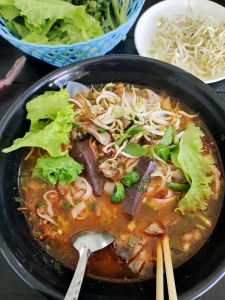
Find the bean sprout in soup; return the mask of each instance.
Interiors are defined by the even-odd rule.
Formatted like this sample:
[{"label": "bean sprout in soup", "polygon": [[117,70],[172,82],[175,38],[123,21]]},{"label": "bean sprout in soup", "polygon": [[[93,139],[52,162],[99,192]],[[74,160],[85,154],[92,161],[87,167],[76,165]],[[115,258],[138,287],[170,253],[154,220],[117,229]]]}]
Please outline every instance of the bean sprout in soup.
[{"label": "bean sprout in soup", "polygon": [[147,279],[155,276],[156,252],[156,244],[164,235],[168,235],[174,268],[180,266],[198,251],[206,241],[211,233],[218,218],[221,209],[223,184],[222,171],[218,149],[212,136],[199,117],[198,112],[194,113],[178,101],[161,92],[155,92],[149,88],[122,83],[101,84],[88,87],[70,81],[67,88],[54,92],[46,92],[27,103],[28,118],[31,122],[30,130],[24,138],[16,140],[12,147],[4,150],[6,152],[24,146],[30,147],[21,163],[19,178],[22,202],[20,209],[24,212],[34,238],[54,257],[63,265],[72,269],[76,268],[78,255],[71,243],[71,237],[78,232],[89,229],[101,229],[113,233],[117,237],[110,246],[93,254],[88,261],[87,272],[89,276],[105,280],[118,281]]}]

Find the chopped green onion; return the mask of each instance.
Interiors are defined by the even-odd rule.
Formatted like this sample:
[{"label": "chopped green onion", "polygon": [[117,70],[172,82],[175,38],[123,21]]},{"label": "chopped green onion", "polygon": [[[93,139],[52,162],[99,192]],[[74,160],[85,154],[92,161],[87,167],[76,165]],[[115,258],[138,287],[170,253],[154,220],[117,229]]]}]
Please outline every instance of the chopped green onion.
[{"label": "chopped green onion", "polygon": [[104,128],[100,128],[96,131],[101,134],[105,132],[107,130]]},{"label": "chopped green onion", "polygon": [[103,157],[102,156],[99,160],[100,163],[102,163],[106,161],[107,160]]},{"label": "chopped green onion", "polygon": [[95,204],[92,202],[90,202],[88,208],[89,206],[89,211],[93,211],[95,207]]},{"label": "chopped green onion", "polygon": [[141,175],[139,174],[141,173],[136,172],[132,172],[130,173],[129,173],[123,176],[122,181],[123,184],[128,187],[140,180]]},{"label": "chopped green onion", "polygon": [[189,190],[190,186],[190,184],[185,184],[173,182],[170,182],[168,185],[169,188],[173,190],[180,191],[184,191]]},{"label": "chopped green onion", "polygon": [[143,186],[142,185],[138,185],[137,189],[139,190],[137,191],[142,191],[143,190]]},{"label": "chopped green onion", "polygon": [[42,202],[37,203],[37,207],[39,208],[43,208],[45,206],[45,202],[44,201],[40,201]]},{"label": "chopped green onion", "polygon": [[150,148],[149,151],[149,158],[150,160],[154,160],[154,152],[153,148]]},{"label": "chopped green onion", "polygon": [[111,195],[111,199],[110,197],[111,202],[115,202],[113,203],[119,202],[123,199],[125,198],[125,193],[123,184],[119,182],[114,183],[116,184],[116,186],[114,190]]},{"label": "chopped green onion", "polygon": [[64,202],[63,204],[62,202],[61,208],[66,211],[70,209],[71,205],[69,202]]},{"label": "chopped green onion", "polygon": [[132,247],[133,245],[132,246],[133,235],[132,234],[129,236],[128,243],[127,242],[128,246]]},{"label": "chopped green onion", "polygon": [[74,122],[72,125],[73,125],[73,127],[78,129],[79,127],[80,129],[80,125]]},{"label": "chopped green onion", "polygon": [[149,179],[145,178],[147,179],[143,179],[142,182],[144,183],[148,183],[149,181]]}]

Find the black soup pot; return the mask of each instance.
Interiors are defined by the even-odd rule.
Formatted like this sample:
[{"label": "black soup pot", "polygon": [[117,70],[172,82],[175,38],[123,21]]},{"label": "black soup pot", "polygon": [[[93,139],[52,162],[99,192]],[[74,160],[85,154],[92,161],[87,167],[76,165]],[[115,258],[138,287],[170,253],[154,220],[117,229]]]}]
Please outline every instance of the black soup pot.
[{"label": "black soup pot", "polygon": [[[23,136],[29,125],[25,118],[26,114],[25,107],[26,102],[47,90],[55,90],[66,85],[69,80],[76,81],[85,84],[92,84],[112,82],[123,82],[137,84],[164,91],[169,95],[179,100],[194,110],[202,119],[215,138],[221,154],[223,166],[225,163],[225,106],[222,99],[210,87],[191,75],[171,65],[158,61],[137,56],[117,55],[107,56],[90,59],[59,69],[46,76],[31,87],[14,103],[2,120],[0,126],[0,150],[11,145],[14,139]],[[18,171],[21,157],[24,151],[18,150],[8,154],[0,153],[0,209],[1,213],[0,228],[0,240],[2,252],[12,267],[29,285],[50,298],[57,299],[63,299],[73,274],[71,270],[63,268],[63,275],[59,275],[54,268],[55,261],[32,237],[23,214],[16,209],[20,206],[14,199],[18,194]],[[225,271],[225,212],[223,207],[219,220],[209,240],[199,252],[175,271],[175,280],[179,299],[193,299],[201,295],[218,281],[223,275]],[[119,283],[101,282],[85,277],[80,296],[81,300],[91,299],[96,300],[110,299],[133,300],[140,299],[144,300],[155,299],[155,280],[135,283]]]}]

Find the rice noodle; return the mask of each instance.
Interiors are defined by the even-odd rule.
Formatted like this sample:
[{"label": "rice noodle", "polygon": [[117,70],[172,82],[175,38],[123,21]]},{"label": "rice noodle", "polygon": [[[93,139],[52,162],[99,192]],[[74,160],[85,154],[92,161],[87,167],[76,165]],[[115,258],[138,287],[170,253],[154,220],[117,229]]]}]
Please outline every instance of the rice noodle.
[{"label": "rice noodle", "polygon": [[125,173],[129,173],[133,171],[133,169],[137,164],[139,160],[138,158],[129,158],[131,159],[127,159],[125,163]]},{"label": "rice noodle", "polygon": [[101,208],[98,204],[96,205],[95,206],[94,211],[96,216],[99,217],[101,216]]},{"label": "rice noodle", "polygon": [[[160,177],[161,179],[161,183],[159,186],[158,185],[156,189],[154,186],[154,191],[158,191],[162,189],[165,185],[167,181],[165,176],[163,174],[162,170],[156,169],[151,175],[152,179],[154,177]],[[152,184],[150,181],[150,186],[152,186]]]},{"label": "rice noodle", "polygon": [[[43,199],[46,201],[48,201],[52,199],[58,199],[59,197],[59,195],[57,191],[52,189],[52,190],[47,191],[43,196]],[[55,196],[51,197],[52,193],[53,195]]]},{"label": "rice noodle", "polygon": [[75,182],[75,186],[78,187],[78,190],[83,189],[85,192],[81,197],[82,200],[87,200],[92,194],[92,188],[90,184],[88,183],[86,179],[82,177],[78,177]]},{"label": "rice noodle", "polygon": [[71,191],[69,191],[65,196],[66,200],[73,206],[75,206],[73,199],[73,197],[71,193]]},{"label": "rice noodle", "polygon": [[165,204],[170,202],[176,199],[176,195],[174,195],[173,191],[169,189],[168,190],[167,195],[165,195],[165,197],[161,199],[157,198],[153,198],[153,200],[157,202],[159,204]]},{"label": "rice noodle", "polygon": [[47,214],[41,213],[40,208],[37,208],[37,212],[36,210],[38,216],[43,219],[53,224],[55,224],[56,223],[54,219]]},{"label": "rice noodle", "polygon": [[170,202],[176,199],[176,196],[172,196],[174,197],[163,198],[161,199],[157,198],[153,198],[153,200],[157,202],[159,204],[165,204]]},{"label": "rice noodle", "polygon": [[47,204],[47,210],[48,214],[52,217],[54,217],[54,212],[53,211],[52,204],[49,200],[45,200]]},{"label": "rice noodle", "polygon": [[78,215],[82,212],[82,210],[86,208],[86,204],[82,201],[80,202],[76,205],[74,207],[71,212],[73,218],[76,219]]}]

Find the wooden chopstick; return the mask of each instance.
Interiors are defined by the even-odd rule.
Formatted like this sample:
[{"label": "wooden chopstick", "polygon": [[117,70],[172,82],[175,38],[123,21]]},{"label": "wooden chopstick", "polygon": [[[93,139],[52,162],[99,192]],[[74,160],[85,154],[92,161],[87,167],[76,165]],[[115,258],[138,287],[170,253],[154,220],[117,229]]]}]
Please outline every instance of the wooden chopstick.
[{"label": "wooden chopstick", "polygon": [[[163,246],[163,250],[165,266],[166,273],[167,283],[169,298],[171,300],[177,300],[177,295],[174,277],[172,262],[170,249],[169,240],[167,235],[166,234],[163,238],[162,242]],[[158,258],[157,259],[158,261]]]},{"label": "wooden chopstick", "polygon": [[164,293],[163,276],[163,260],[162,243],[161,238],[157,240],[157,256],[156,273],[156,300],[164,300]]}]

